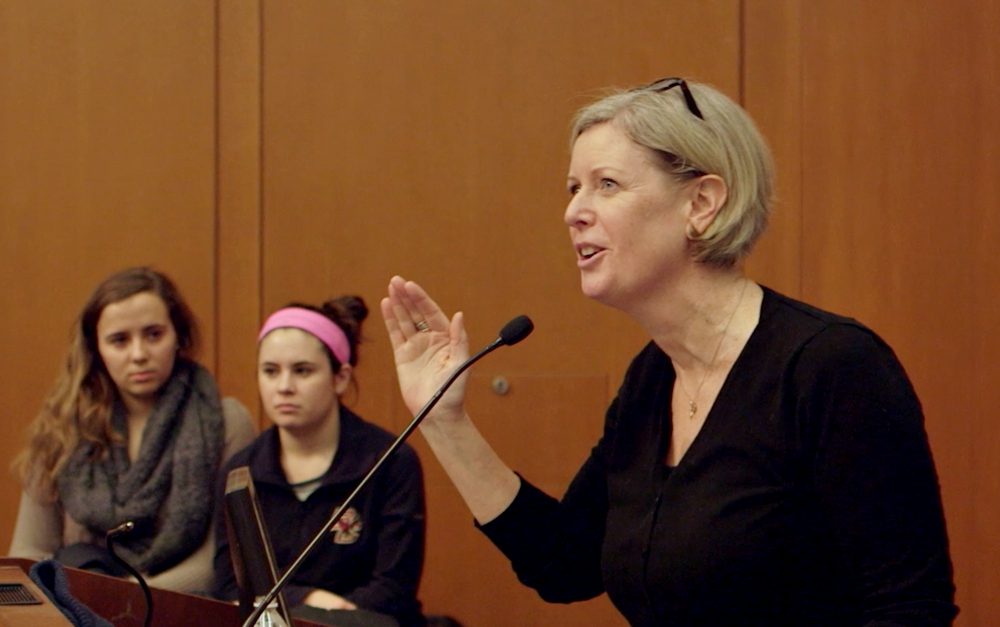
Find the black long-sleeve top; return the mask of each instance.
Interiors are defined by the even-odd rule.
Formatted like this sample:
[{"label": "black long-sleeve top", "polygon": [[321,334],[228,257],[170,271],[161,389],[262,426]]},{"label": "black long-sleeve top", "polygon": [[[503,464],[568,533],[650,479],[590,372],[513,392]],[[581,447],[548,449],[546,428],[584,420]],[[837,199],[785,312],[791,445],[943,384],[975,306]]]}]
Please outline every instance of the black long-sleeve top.
[{"label": "black long-sleeve top", "polygon": [[591,598],[605,591],[632,626],[791,626],[882,627],[949,625],[957,612],[940,492],[918,399],[896,355],[875,334],[855,321],[829,314],[765,289],[759,324],[731,370],[698,436],[675,468],[664,465],[671,432],[671,397],[675,376],[670,359],[652,342],[635,358],[607,415],[603,436],[559,503],[525,481],[510,508],[482,528],[510,559],[520,579],[550,601],[569,602]]},{"label": "black long-sleeve top", "polygon": [[[416,597],[423,564],[425,541],[425,498],[421,465],[414,449],[404,443],[385,463],[342,518],[337,530],[305,561],[284,590],[290,607],[298,606],[313,589],[323,589],[338,594],[364,609],[395,616],[403,627],[425,624]],[[293,561],[393,442],[394,436],[379,427],[366,422],[342,406],[340,440],[335,458],[320,482],[320,486],[303,501],[298,500],[281,467],[279,438],[275,426],[264,432],[226,464],[224,477],[236,467],[249,466],[280,573]],[[236,600],[238,593],[223,514],[216,516],[215,597],[224,600]]]}]

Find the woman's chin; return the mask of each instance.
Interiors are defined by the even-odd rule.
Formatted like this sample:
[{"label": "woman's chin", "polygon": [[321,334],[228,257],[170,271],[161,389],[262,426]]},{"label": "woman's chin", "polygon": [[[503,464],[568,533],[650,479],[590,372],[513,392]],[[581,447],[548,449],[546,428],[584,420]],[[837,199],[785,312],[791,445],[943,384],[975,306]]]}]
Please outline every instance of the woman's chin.
[{"label": "woman's chin", "polygon": [[291,432],[295,432],[301,430],[307,426],[308,422],[299,416],[281,415],[271,417],[273,423],[280,429]]},{"label": "woman's chin", "polygon": [[581,289],[583,294],[588,298],[608,306],[614,307],[615,300],[614,295],[615,290],[607,282],[601,281],[589,280],[585,276],[581,281]]}]

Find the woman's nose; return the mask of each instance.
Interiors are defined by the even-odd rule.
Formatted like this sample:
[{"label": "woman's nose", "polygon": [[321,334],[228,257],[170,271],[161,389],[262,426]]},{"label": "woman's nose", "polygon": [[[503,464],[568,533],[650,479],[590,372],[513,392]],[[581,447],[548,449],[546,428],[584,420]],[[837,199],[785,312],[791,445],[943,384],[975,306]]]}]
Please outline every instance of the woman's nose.
[{"label": "woman's nose", "polygon": [[278,388],[279,392],[286,393],[294,391],[294,386],[292,377],[290,373],[286,372],[279,375],[278,382]]},{"label": "woman's nose", "polygon": [[149,355],[149,348],[143,340],[137,339],[130,344],[130,356],[133,361],[138,362],[146,361]]},{"label": "woman's nose", "polygon": [[589,205],[586,195],[581,192],[577,192],[570,200],[564,213],[564,221],[567,226],[572,227],[579,227],[589,225],[592,221],[592,210]]}]

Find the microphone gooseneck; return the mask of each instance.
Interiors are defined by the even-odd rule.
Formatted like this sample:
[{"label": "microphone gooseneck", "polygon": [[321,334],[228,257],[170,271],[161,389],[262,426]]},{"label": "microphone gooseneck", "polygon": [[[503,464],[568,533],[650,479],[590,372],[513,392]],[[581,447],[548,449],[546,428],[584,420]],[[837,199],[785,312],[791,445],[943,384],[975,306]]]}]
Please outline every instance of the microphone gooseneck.
[{"label": "microphone gooseneck", "polygon": [[243,624],[243,627],[253,627],[270,603],[285,586],[292,576],[309,556],[331,528],[336,524],[361,491],[381,467],[388,457],[397,450],[438,402],[443,394],[462,373],[481,358],[501,346],[515,344],[526,338],[534,328],[532,321],[526,315],[521,315],[508,322],[501,330],[497,338],[483,349],[464,362],[451,374],[409,424],[389,447],[346,499],[284,573]]},{"label": "microphone gooseneck", "polygon": [[151,592],[146,582],[140,573],[114,551],[114,539],[119,535],[130,532],[136,527],[133,521],[128,521],[113,528],[106,533],[106,544],[109,552],[113,558],[136,578],[143,592],[146,604],[146,610],[144,622],[144,627],[149,627],[151,620],[153,608],[153,604]]}]

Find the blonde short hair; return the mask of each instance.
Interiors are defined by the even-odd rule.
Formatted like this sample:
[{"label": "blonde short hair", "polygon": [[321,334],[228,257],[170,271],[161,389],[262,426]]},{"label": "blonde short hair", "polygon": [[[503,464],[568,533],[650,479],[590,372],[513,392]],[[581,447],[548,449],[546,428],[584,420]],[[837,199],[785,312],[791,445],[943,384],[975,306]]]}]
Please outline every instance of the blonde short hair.
[{"label": "blonde short hair", "polygon": [[772,204],[774,170],[769,149],[750,117],[742,108],[716,89],[702,84],[684,83],[696,105],[694,110],[685,100],[685,94],[680,83],[671,83],[674,79],[667,79],[643,88],[615,91],[578,111],[571,135],[571,146],[584,131],[598,124],[613,121],[636,143],[656,153],[667,172],[680,178],[693,178],[707,173],[721,176],[727,187],[727,200],[710,226],[701,234],[688,234],[693,256],[697,261],[728,268],[746,257],[765,228]]}]

